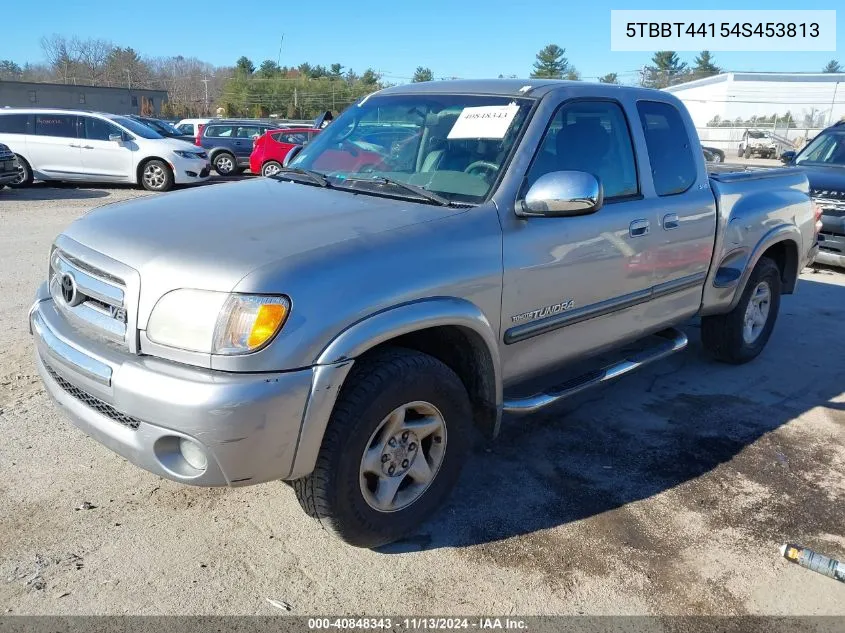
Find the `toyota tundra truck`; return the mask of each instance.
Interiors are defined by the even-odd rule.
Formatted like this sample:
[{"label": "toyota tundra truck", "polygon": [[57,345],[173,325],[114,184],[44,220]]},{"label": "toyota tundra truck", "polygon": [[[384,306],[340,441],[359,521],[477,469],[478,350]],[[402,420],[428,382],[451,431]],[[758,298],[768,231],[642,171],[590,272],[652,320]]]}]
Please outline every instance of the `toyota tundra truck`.
[{"label": "toyota tundra truck", "polygon": [[[136,465],[176,482],[201,486],[242,486],[283,479],[291,484],[305,512],[352,546],[373,547],[401,538],[432,514],[454,485],[476,434],[495,437],[505,414],[512,421],[682,350],[688,341],[680,326],[698,315],[703,345],[717,360],[743,364],[759,355],[772,334],[782,295],[794,293],[801,270],[816,254],[818,223],[804,172],[789,168],[708,174],[693,123],[683,105],[669,93],[638,88],[536,79],[522,80],[431,82],[381,89],[352,105],[308,145],[297,149],[273,177],[150,196],[102,207],[73,222],[51,245],[47,275],[29,315],[38,369],[47,390],[78,428]],[[569,376],[558,383],[549,378],[569,369]]]}]

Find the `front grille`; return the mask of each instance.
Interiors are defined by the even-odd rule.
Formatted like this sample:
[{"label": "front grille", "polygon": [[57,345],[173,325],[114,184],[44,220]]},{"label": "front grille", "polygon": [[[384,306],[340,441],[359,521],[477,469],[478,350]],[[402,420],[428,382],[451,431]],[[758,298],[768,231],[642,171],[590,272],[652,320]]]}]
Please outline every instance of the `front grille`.
[{"label": "front grille", "polygon": [[133,430],[137,430],[140,424],[140,420],[122,413],[115,409],[115,408],[83,390],[73,385],[57,374],[50,366],[45,363],[44,365],[47,371],[52,378],[64,391],[90,408],[124,426]]},{"label": "front grille", "polygon": [[69,321],[88,330],[97,337],[101,337],[125,344],[127,340],[127,314],[125,294],[126,286],[121,279],[108,272],[92,266],[56,248],[51,255],[50,292],[57,307]]}]

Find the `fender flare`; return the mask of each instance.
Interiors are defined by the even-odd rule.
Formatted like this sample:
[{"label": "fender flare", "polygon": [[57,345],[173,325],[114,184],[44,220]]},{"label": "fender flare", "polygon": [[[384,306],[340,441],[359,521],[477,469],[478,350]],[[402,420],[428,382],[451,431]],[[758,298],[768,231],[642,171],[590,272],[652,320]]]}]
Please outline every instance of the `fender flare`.
[{"label": "fender flare", "polygon": [[456,326],[470,330],[483,341],[491,360],[496,413],[495,425],[497,429],[501,417],[503,396],[501,366],[496,335],[491,325],[479,308],[467,300],[448,297],[435,297],[396,306],[371,315],[351,325],[334,337],[318,356],[313,367],[312,387],[303,417],[294,460],[289,475],[284,479],[295,479],[307,475],[313,470],[330,416],[340,390],[356,358],[378,345],[408,333],[441,326]]},{"label": "fender flare", "polygon": [[798,263],[800,267],[802,237],[799,228],[793,224],[784,224],[769,230],[758,242],[748,257],[744,268],[729,306],[728,311],[733,310],[739,302],[744,292],[752,272],[763,255],[769,248],[780,242],[792,242],[798,254]]}]

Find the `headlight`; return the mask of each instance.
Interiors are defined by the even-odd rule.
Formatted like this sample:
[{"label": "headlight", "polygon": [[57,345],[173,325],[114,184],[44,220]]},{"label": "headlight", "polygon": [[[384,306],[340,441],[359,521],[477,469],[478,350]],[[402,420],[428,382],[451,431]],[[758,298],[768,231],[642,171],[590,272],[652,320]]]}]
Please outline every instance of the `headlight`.
[{"label": "headlight", "polygon": [[181,150],[174,150],[173,153],[183,158],[188,159],[197,159],[198,157],[196,152]]},{"label": "headlight", "polygon": [[290,303],[287,297],[237,294],[187,289],[180,289],[169,292],[159,299],[152,312],[147,327],[147,337],[153,342],[175,348],[205,353],[231,355],[253,352],[267,344],[283,326],[290,309]]}]

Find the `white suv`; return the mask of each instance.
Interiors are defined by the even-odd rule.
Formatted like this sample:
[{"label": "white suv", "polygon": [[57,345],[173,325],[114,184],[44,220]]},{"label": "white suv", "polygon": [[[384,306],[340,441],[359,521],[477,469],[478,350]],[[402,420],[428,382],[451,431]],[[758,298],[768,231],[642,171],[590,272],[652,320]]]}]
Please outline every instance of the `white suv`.
[{"label": "white suv", "polygon": [[210,167],[207,154],[203,149],[181,140],[164,138],[152,129],[128,117],[99,113],[56,109],[0,108],[0,143],[6,143],[18,157],[22,171],[19,179],[10,186],[26,186],[36,178],[43,181],[107,182],[139,184],[150,191],[168,191],[175,184],[200,183],[209,177]]}]

